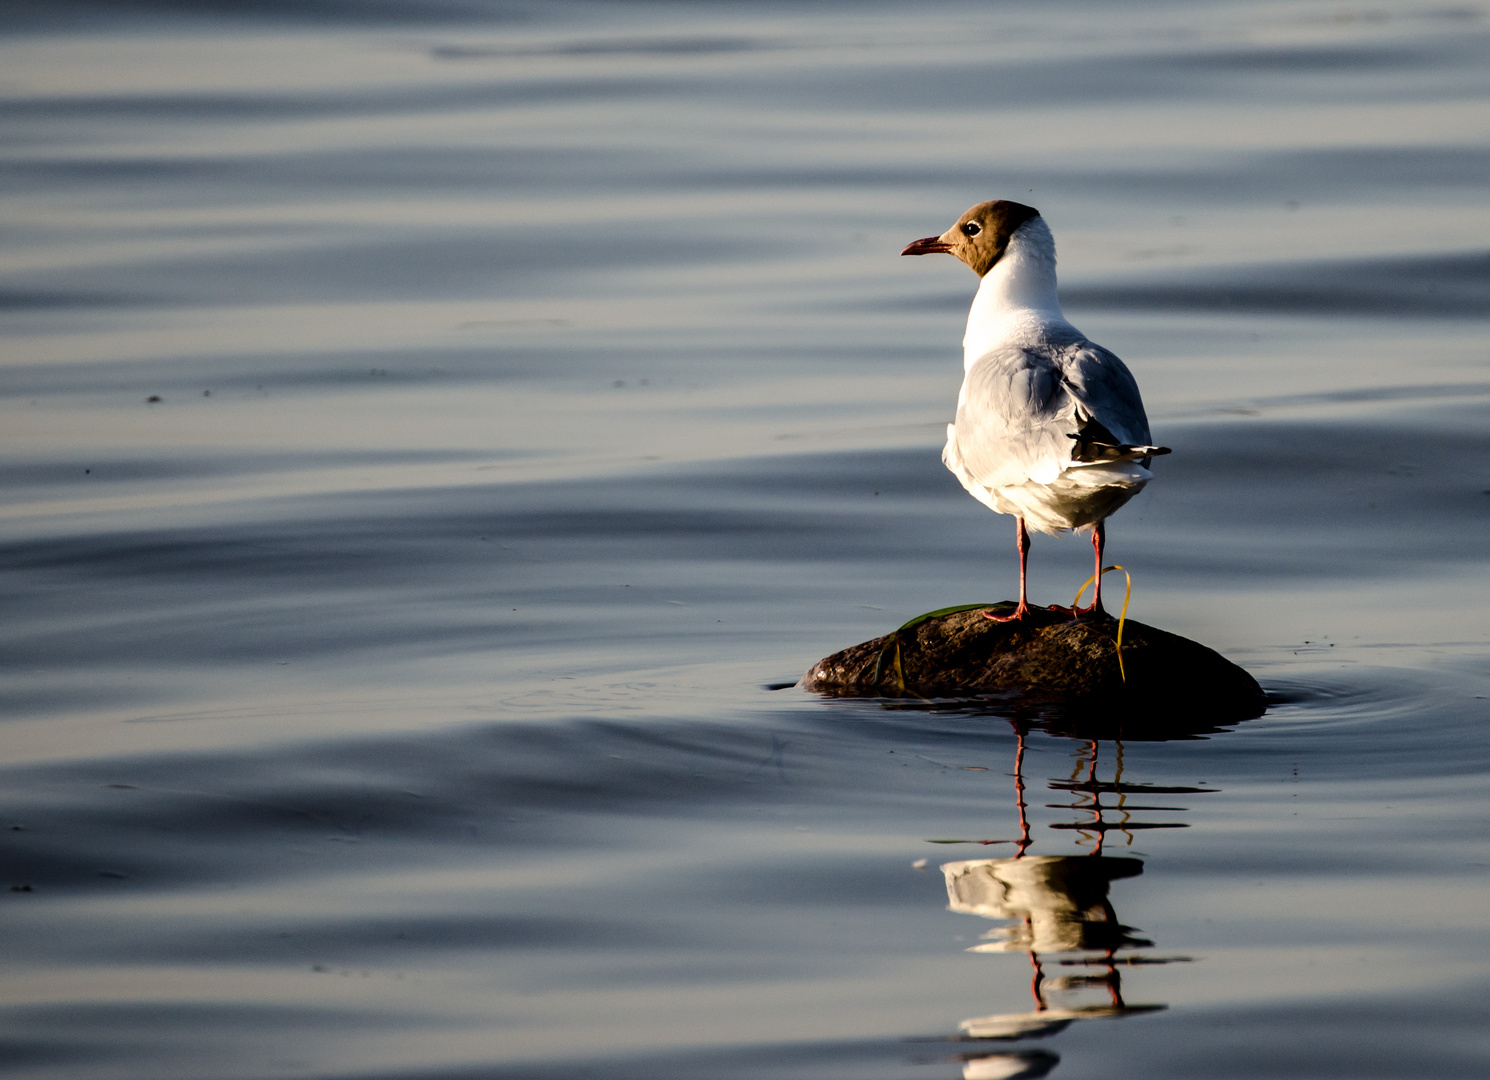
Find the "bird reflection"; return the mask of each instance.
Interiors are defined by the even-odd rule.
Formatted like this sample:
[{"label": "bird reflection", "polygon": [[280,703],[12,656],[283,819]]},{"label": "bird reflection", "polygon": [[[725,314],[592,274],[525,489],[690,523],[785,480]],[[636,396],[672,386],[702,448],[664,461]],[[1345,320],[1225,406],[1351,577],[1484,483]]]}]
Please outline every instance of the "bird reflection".
[{"label": "bird reflection", "polygon": [[[1051,790],[1071,792],[1077,801],[1047,806],[1082,812],[1081,821],[1053,823],[1052,828],[1078,832],[1078,846],[1091,848],[1084,855],[1033,855],[1024,784],[1025,732],[1020,729],[1014,774],[1020,838],[980,843],[1013,843],[1016,854],[1007,858],[952,862],[943,865],[950,910],[1002,922],[969,951],[980,953],[1024,953],[1028,957],[1033,1008],[1026,1012],[981,1016],[961,1021],[957,1040],[1006,1042],[1051,1036],[1079,1020],[1121,1017],[1162,1010],[1165,1004],[1130,1004],[1124,997],[1122,971],[1133,966],[1184,961],[1186,957],[1158,957],[1146,952],[1154,944],[1119,919],[1109,895],[1113,882],[1142,874],[1142,860],[1103,854],[1108,833],[1121,834],[1129,845],[1136,830],[1185,827],[1183,822],[1136,820],[1135,813],[1184,810],[1176,806],[1139,805],[1128,802],[1130,795],[1196,793],[1212,789],[1123,783],[1122,744],[1117,745],[1116,774],[1111,782],[1098,779],[1098,743],[1090,741],[1068,780],[1051,781]],[[961,1054],[964,1079],[1045,1077],[1060,1059],[1049,1051],[1000,1052]],[[1046,975],[1047,965],[1081,970],[1057,976]]]},{"label": "bird reflection", "polygon": [[[951,910],[1009,922],[1006,926],[989,931],[973,952],[1026,952],[1032,968],[1030,988],[1035,1007],[1032,1012],[989,1016],[962,1021],[959,1027],[966,1037],[978,1039],[1015,1039],[1045,1036],[1064,1029],[1075,1020],[1154,1011],[1164,1006],[1126,1004],[1122,993],[1120,967],[1129,962],[1122,950],[1148,947],[1153,944],[1119,921],[1107,894],[1112,880],[1140,875],[1143,865],[1138,859],[1091,856],[1017,856],[1011,859],[950,863],[943,866]],[[1044,958],[1053,954],[1067,954],[1066,963],[1094,968],[1094,973],[1048,978],[1044,972]],[[1096,1003],[1079,1000],[1085,991],[1100,991],[1105,999]],[[1053,1003],[1052,994],[1062,995]]]},{"label": "bird reflection", "polygon": [[1036,1080],[1047,1075],[1060,1060],[1057,1055],[1040,1050],[1017,1053],[1004,1053],[981,1055],[964,1059],[963,1080]]}]

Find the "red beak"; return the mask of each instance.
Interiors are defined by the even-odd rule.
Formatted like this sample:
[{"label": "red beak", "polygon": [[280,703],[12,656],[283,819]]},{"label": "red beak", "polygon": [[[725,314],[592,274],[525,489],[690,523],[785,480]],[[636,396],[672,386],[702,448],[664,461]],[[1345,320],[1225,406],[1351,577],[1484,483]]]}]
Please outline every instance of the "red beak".
[{"label": "red beak", "polygon": [[952,249],[950,244],[944,241],[938,236],[933,236],[914,241],[901,252],[901,256],[910,255],[920,255],[932,253],[950,253]]}]

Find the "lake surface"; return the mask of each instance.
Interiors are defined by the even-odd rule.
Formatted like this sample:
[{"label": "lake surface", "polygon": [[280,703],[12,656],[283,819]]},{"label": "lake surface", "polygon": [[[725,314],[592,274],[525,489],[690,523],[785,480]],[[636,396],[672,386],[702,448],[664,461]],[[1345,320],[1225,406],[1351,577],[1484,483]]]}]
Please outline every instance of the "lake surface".
[{"label": "lake surface", "polygon": [[[1490,12],[1483,4],[505,4],[137,2],[9,4],[0,19],[0,926],[0,1073],[35,1078],[965,1078],[1490,1076]],[[1131,616],[1209,644],[1254,673],[1272,700],[1265,716],[1220,730],[1196,702],[1192,738],[1160,741],[1062,739],[1016,713],[817,699],[789,685],[818,658],[936,608],[1015,593],[1013,524],[969,499],[938,459],[960,379],[960,335],[975,279],[952,259],[899,259],[899,249],[995,196],[1038,205],[1057,236],[1066,313],[1137,374],[1158,443],[1157,481],[1109,522],[1109,556],[1133,574]],[[1038,537],[1030,560],[1033,598],[1065,604],[1089,571],[1085,539]]]}]

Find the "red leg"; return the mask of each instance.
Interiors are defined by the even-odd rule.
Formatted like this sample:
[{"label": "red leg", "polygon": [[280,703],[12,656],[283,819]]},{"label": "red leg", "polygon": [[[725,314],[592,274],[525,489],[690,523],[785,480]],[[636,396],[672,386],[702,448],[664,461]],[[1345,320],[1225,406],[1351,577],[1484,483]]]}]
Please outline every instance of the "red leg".
[{"label": "red leg", "polygon": [[1076,610],[1073,614],[1079,615],[1091,613],[1103,614],[1103,610],[1100,597],[1102,578],[1102,563],[1105,544],[1105,522],[1097,522],[1092,531],[1092,542],[1095,556],[1094,569],[1094,594],[1092,604],[1087,607]]},{"label": "red leg", "polygon": [[1050,610],[1064,612],[1076,617],[1092,613],[1103,614],[1100,596],[1100,590],[1102,578],[1102,561],[1105,544],[1105,523],[1099,521],[1092,529],[1092,542],[1094,553],[1094,596],[1091,604],[1081,608],[1058,605],[1049,605]]},{"label": "red leg", "polygon": [[1027,557],[1030,547],[1030,542],[1024,519],[1020,516],[1017,520],[1016,544],[1019,552],[1020,568],[1020,590],[1018,604],[1014,612],[1006,616],[997,616],[988,611],[982,613],[985,618],[998,622],[1007,622],[1021,619],[1029,609],[1027,605]]}]

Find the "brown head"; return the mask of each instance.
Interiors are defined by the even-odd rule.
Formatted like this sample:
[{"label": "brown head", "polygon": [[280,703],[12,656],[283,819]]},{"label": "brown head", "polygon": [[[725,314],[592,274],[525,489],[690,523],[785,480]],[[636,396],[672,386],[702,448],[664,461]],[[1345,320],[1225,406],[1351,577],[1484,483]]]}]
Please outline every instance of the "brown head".
[{"label": "brown head", "polygon": [[946,253],[954,255],[967,265],[981,278],[1003,257],[1012,235],[1022,224],[1040,215],[1033,207],[1005,200],[997,200],[979,204],[966,211],[950,229],[939,237],[929,237],[913,242],[902,251],[901,255],[919,255],[931,253]]}]

